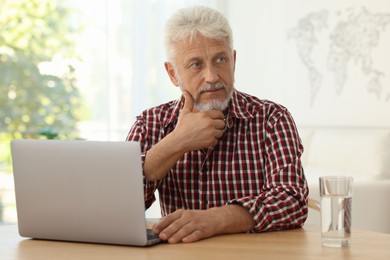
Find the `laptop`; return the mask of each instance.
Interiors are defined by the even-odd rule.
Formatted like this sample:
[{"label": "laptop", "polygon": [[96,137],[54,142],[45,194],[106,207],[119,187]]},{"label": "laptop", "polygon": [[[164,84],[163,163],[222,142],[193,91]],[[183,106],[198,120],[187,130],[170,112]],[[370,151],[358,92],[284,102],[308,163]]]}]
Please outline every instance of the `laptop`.
[{"label": "laptop", "polygon": [[147,223],[145,217],[144,197],[140,145],[136,142],[112,142],[68,140],[12,140],[11,147],[14,175],[17,215],[20,236],[41,239],[111,244],[142,246],[150,245],[160,242],[159,236],[152,236],[148,239]]}]

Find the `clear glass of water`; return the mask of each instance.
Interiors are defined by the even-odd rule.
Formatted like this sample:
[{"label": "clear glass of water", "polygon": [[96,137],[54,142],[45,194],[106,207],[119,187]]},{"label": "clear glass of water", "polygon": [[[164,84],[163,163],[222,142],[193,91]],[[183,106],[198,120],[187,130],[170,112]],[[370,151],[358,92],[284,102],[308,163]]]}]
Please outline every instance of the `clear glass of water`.
[{"label": "clear glass of water", "polygon": [[323,246],[334,247],[346,247],[350,244],[351,232],[351,222],[352,190],[352,186],[353,178],[344,176],[328,176],[326,177],[320,177],[319,181],[321,201],[321,238]]}]

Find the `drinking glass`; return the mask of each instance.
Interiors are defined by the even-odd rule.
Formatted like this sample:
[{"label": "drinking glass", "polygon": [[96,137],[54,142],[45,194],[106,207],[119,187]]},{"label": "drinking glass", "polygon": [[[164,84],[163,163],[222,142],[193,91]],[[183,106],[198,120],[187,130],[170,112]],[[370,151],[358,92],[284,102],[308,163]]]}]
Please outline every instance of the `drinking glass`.
[{"label": "drinking glass", "polygon": [[319,181],[321,202],[321,238],[323,246],[336,247],[346,247],[350,244],[351,232],[351,223],[352,191],[352,186],[353,178],[344,176],[328,176],[326,177],[320,177]]}]

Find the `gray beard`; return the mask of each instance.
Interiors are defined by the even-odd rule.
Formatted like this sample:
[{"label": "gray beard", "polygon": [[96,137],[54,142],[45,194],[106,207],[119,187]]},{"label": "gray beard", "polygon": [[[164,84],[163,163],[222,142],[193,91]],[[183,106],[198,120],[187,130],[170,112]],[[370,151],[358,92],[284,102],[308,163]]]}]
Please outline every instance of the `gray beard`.
[{"label": "gray beard", "polygon": [[204,103],[200,103],[196,102],[194,105],[197,110],[201,112],[206,111],[213,110],[217,110],[223,112],[227,107],[229,103],[232,96],[233,91],[231,91],[231,92],[227,98],[223,101],[215,100],[210,101],[212,102]]}]

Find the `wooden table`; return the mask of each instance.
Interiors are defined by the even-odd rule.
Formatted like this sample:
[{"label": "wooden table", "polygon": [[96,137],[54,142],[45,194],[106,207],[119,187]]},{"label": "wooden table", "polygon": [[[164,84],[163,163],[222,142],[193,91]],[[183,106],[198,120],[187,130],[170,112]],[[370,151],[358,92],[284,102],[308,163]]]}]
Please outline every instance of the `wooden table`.
[{"label": "wooden table", "polygon": [[390,259],[390,235],[386,234],[359,230],[354,230],[352,234],[352,245],[347,248],[329,248],[321,246],[319,227],[309,226],[299,229],[284,231],[270,232],[258,234],[240,234],[220,236],[189,244],[182,244],[170,245],[165,243],[143,248],[139,247],[106,245],[38,240],[22,238],[18,234],[16,225],[0,226],[0,259],[37,259],[41,260],[48,259],[67,259],[136,259],[140,260],[147,259],[202,259],[222,259],[226,260],[233,259],[287,259],[291,260],[298,259],[308,259],[312,260],[319,259],[367,259],[371,260],[378,259]]}]

